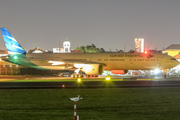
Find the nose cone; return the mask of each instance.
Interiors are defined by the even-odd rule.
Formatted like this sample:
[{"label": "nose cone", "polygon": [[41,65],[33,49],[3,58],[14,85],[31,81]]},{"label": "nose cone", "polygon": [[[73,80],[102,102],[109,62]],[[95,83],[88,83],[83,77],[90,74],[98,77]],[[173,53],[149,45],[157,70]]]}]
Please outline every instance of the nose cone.
[{"label": "nose cone", "polygon": [[168,67],[165,69],[173,68],[179,65],[180,65],[180,62],[176,60],[174,60],[166,64]]},{"label": "nose cone", "polygon": [[176,60],[175,62],[174,60],[174,67],[180,64],[180,62]]}]

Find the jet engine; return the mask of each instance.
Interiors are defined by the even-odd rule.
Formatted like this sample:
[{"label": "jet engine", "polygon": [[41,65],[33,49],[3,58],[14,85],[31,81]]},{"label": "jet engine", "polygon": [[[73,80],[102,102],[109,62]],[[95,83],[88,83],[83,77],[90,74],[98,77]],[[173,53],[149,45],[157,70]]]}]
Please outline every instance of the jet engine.
[{"label": "jet engine", "polygon": [[83,70],[86,74],[91,75],[101,75],[103,72],[103,66],[98,64],[87,64],[87,65],[83,67]]},{"label": "jet engine", "polygon": [[97,64],[75,64],[73,65],[77,68],[79,68],[83,71],[88,75],[101,75],[103,71],[103,65]]}]

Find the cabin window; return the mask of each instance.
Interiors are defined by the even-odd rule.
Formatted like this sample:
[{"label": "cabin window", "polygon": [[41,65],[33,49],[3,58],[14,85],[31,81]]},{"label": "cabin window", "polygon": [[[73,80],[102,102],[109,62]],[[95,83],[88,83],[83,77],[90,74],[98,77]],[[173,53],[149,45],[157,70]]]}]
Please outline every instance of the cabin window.
[{"label": "cabin window", "polygon": [[124,61],[124,59],[110,59],[110,61]]},{"label": "cabin window", "polygon": [[104,59],[104,61],[108,61],[108,59]]},{"label": "cabin window", "polygon": [[117,61],[117,59],[110,59],[110,61]]},{"label": "cabin window", "polygon": [[151,61],[155,61],[155,59],[151,59]]}]

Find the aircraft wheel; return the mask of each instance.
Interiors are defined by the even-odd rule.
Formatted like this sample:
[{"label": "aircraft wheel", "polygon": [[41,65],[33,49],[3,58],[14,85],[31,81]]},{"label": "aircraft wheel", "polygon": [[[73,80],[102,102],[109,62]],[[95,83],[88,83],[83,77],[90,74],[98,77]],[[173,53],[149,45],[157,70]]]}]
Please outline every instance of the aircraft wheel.
[{"label": "aircraft wheel", "polygon": [[77,77],[81,78],[81,74],[78,74]]},{"label": "aircraft wheel", "polygon": [[98,77],[98,75],[95,75],[95,77]]},{"label": "aircraft wheel", "polygon": [[75,78],[75,75],[73,74],[70,76],[73,78]]},{"label": "aircraft wheel", "polygon": [[85,77],[83,76],[85,75],[81,74],[81,78]]}]

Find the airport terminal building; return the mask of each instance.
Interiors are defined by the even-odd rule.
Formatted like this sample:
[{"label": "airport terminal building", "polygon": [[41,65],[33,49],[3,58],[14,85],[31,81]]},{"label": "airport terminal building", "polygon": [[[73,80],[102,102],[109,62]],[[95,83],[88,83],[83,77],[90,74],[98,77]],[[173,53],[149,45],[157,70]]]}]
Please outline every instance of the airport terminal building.
[{"label": "airport terminal building", "polygon": [[170,56],[174,57],[178,54],[180,54],[180,44],[171,44],[171,45],[166,48],[166,49],[161,52],[164,54],[166,54]]}]

